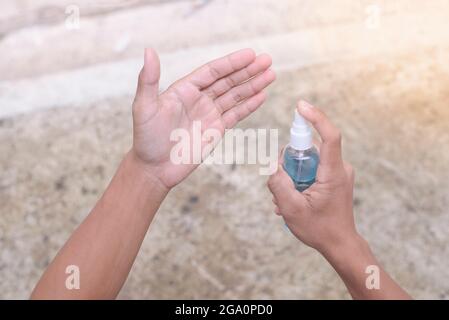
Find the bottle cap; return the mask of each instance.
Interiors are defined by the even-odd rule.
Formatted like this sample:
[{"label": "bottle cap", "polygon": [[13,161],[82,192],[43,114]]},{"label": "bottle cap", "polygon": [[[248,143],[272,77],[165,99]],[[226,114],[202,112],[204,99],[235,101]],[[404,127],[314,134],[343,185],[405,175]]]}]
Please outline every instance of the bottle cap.
[{"label": "bottle cap", "polygon": [[295,114],[293,123],[290,131],[291,135],[290,141],[290,145],[293,149],[298,150],[306,150],[310,149],[313,145],[312,140],[312,131],[307,121],[299,114],[297,110],[295,110]]}]

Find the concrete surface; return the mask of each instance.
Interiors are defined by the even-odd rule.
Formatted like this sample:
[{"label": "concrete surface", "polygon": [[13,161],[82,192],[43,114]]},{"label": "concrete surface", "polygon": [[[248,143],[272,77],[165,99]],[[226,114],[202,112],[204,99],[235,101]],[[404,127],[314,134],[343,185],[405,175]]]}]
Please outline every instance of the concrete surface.
[{"label": "concrete surface", "polygon": [[[70,30],[65,26],[65,7],[74,1],[46,1],[4,0],[0,9],[0,111],[0,298],[27,298],[46,266],[74,229],[88,213],[106,186],[131,142],[130,107],[143,48],[151,45],[161,53],[164,87],[194,66],[222,53],[248,46],[271,53],[279,76],[264,107],[242,124],[243,128],[280,128],[282,143],[286,142],[294,103],[299,96],[323,107],[343,131],[345,158],[353,164],[357,172],[355,199],[358,227],[388,271],[416,298],[449,298],[448,240],[449,173],[449,62],[449,3],[445,1],[364,1],[346,0],[331,4],[325,0],[197,1],[100,1],[95,5],[78,0],[81,16],[80,29]],[[153,223],[120,298],[125,299],[150,298],[340,299],[349,297],[337,276],[322,257],[293,238],[272,211],[271,197],[256,165],[202,167],[171,193]]]}]

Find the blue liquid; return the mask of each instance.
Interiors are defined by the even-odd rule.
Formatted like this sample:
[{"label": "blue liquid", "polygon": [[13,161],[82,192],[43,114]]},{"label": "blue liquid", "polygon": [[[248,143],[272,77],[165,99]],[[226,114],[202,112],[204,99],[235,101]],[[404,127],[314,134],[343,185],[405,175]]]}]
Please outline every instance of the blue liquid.
[{"label": "blue liquid", "polygon": [[293,181],[296,189],[301,192],[307,189],[315,182],[316,174],[318,168],[319,162],[319,155],[317,149],[313,147],[307,150],[302,151],[300,150],[296,150],[288,146],[285,151],[284,156],[284,168]]}]

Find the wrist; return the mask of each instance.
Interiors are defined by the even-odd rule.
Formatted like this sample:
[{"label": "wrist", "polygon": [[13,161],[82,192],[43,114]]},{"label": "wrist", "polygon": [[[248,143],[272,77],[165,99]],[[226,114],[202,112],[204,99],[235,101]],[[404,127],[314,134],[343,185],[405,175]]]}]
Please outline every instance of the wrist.
[{"label": "wrist", "polygon": [[158,191],[168,193],[171,189],[164,184],[157,174],[157,169],[147,164],[140,159],[136,154],[132,148],[126,155],[125,160],[132,171],[140,181],[144,182],[145,184],[149,185],[153,188],[157,189]]},{"label": "wrist", "polygon": [[370,249],[367,242],[361,235],[354,231],[354,234],[348,235],[341,241],[337,243],[334,243],[318,251],[330,262],[333,263],[333,262],[337,263],[347,261],[350,257],[354,257],[354,255],[360,256],[364,256],[370,253]]}]

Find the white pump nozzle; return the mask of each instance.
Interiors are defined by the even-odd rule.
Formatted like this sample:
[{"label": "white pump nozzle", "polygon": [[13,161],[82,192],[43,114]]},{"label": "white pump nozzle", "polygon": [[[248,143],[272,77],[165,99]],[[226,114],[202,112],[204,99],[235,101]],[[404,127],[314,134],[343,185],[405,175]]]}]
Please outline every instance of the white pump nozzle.
[{"label": "white pump nozzle", "polygon": [[295,110],[295,114],[294,121],[292,125],[290,133],[291,133],[290,145],[293,149],[298,150],[306,150],[311,148],[313,144],[312,143],[312,132],[310,127],[306,120],[299,114],[297,110]]}]

